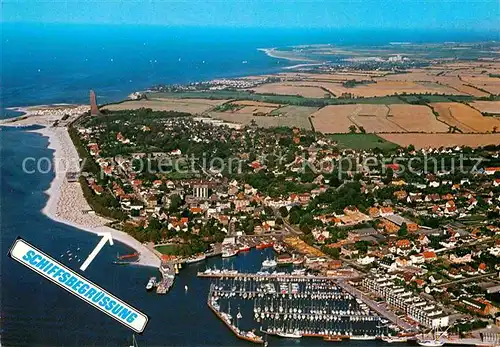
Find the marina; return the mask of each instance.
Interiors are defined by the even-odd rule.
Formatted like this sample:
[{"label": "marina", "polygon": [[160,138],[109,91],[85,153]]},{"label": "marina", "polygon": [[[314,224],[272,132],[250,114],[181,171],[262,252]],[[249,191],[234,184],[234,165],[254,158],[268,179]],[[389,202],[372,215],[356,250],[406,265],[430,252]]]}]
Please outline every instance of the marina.
[{"label": "marina", "polygon": [[238,315],[233,327],[239,326],[247,331],[257,330],[264,334],[283,338],[296,339],[304,337],[316,337],[332,341],[345,339],[362,340],[372,340],[385,336],[396,335],[401,329],[369,308],[365,303],[352,295],[337,284],[334,280],[307,276],[262,276],[246,274],[242,276],[240,274],[230,277],[218,277],[213,280],[208,296],[208,303],[213,311],[215,305],[220,317],[227,325],[231,312],[231,308],[237,308]]}]

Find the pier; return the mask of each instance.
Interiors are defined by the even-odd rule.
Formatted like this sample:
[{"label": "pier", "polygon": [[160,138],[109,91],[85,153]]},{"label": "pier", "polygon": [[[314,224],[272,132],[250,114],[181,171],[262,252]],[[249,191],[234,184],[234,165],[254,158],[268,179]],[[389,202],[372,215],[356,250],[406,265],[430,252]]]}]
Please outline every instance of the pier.
[{"label": "pier", "polygon": [[157,287],[156,292],[158,294],[165,294],[169,291],[173,284],[175,280],[175,270],[173,264],[172,264],[168,262],[164,262],[166,263],[162,263],[159,269],[162,276],[162,280],[159,283]]},{"label": "pier", "polygon": [[[222,271],[216,273],[212,272],[208,273],[204,272],[198,272],[197,276],[201,278],[211,278],[228,279],[235,278],[263,280],[268,279],[280,279],[303,280],[313,279],[328,280],[334,280],[338,278],[345,278],[343,277],[320,276],[310,275],[305,275],[283,274],[265,274],[243,273],[236,273],[225,271],[227,272]],[[350,280],[354,277],[349,277]]]},{"label": "pier", "polygon": [[211,310],[238,338],[254,343],[260,344],[264,344],[264,340],[260,337],[256,335],[252,332],[245,332],[241,331],[235,326],[231,322],[231,316],[227,314],[222,314],[217,306],[216,299],[214,299],[212,295],[213,293],[213,284],[212,284],[209,291],[207,303],[208,306]]}]

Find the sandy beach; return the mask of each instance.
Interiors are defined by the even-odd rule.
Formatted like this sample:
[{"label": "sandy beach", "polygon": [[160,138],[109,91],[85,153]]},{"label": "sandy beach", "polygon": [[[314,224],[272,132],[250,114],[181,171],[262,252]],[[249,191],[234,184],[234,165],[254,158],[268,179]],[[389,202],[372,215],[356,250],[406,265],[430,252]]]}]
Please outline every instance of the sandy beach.
[{"label": "sandy beach", "polygon": [[152,250],[124,232],[105,226],[111,221],[92,213],[87,213],[91,209],[84,197],[82,189],[78,182],[68,182],[66,178],[66,171],[79,171],[79,157],[68,132],[66,127],[50,127],[53,117],[39,116],[21,119],[17,122],[4,123],[4,125],[15,126],[44,125],[44,128],[32,131],[48,137],[50,149],[54,150],[53,162],[55,166],[55,177],[50,186],[45,192],[48,196],[48,200],[41,213],[56,221],[95,234],[105,232],[110,232],[114,241],[120,242],[132,248],[139,253],[139,261],[133,264],[154,267],[159,267],[161,262],[159,258]]}]

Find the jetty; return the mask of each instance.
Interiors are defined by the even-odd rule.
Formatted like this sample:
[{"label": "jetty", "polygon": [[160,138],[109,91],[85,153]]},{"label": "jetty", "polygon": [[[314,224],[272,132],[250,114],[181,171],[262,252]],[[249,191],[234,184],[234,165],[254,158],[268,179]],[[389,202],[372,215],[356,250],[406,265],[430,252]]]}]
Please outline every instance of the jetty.
[{"label": "jetty", "polygon": [[211,310],[239,339],[245,340],[254,343],[260,344],[264,344],[264,340],[260,336],[256,335],[252,332],[246,332],[242,331],[235,326],[231,322],[232,317],[228,314],[220,312],[220,308],[217,303],[217,298],[213,297],[214,285],[212,284],[209,291],[207,303],[208,306]]},{"label": "jetty", "polygon": [[159,283],[157,287],[156,292],[158,294],[165,294],[169,291],[173,284],[175,280],[175,269],[173,264],[169,262],[163,262],[160,267],[159,269],[162,276],[162,280]]}]

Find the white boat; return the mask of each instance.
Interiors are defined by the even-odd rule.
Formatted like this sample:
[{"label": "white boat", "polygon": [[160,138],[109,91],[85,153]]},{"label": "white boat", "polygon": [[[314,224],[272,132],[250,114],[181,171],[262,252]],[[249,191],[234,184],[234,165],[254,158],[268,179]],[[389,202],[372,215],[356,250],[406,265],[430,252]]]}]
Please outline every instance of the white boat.
[{"label": "white boat", "polygon": [[263,260],[262,267],[270,268],[271,267],[275,267],[277,266],[277,262],[273,259],[266,259],[264,262]]},{"label": "white boat", "polygon": [[238,250],[237,249],[233,249],[227,248],[229,249],[223,249],[222,254],[222,258],[228,258],[234,256],[238,254]]},{"label": "white boat", "polygon": [[206,255],[204,254],[199,254],[201,255],[193,256],[192,256],[186,259],[185,263],[188,264],[190,264],[202,261],[206,259]]},{"label": "white boat", "polygon": [[350,337],[350,339],[355,340],[375,340],[376,338],[376,336],[372,336],[368,335],[364,334],[366,335],[354,335]]},{"label": "white boat", "polygon": [[151,290],[152,290],[156,283],[156,277],[151,277],[148,282],[146,286],[146,290],[150,291]]},{"label": "white boat", "polygon": [[389,336],[384,336],[380,339],[382,339],[382,341],[389,343],[401,343],[406,342],[408,341],[407,337]]},{"label": "white boat", "polygon": [[277,332],[276,335],[280,337],[287,338],[300,338],[303,336],[296,330],[292,332]]},{"label": "white boat", "polygon": [[438,340],[422,340],[418,339],[417,342],[420,346],[433,347],[440,347],[444,345],[445,343],[444,341]]}]

